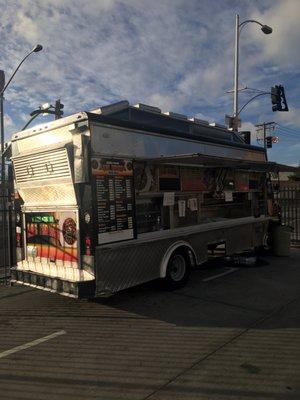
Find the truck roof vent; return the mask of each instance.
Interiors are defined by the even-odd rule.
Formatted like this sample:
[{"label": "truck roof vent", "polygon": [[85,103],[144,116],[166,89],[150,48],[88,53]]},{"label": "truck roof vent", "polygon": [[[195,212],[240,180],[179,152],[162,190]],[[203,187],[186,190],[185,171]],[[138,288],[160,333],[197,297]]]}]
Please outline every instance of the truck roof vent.
[{"label": "truck roof vent", "polygon": [[166,112],[164,112],[164,114],[172,118],[183,120],[187,120],[189,118],[186,115],[172,112],[170,111]]},{"label": "truck roof vent", "polygon": [[122,100],[124,101],[121,101],[108,105],[93,109],[89,111],[91,113],[105,115],[113,113],[129,107],[129,102],[126,100]]},{"label": "truck roof vent", "polygon": [[154,113],[161,113],[161,109],[157,107],[156,107],[141,103],[137,103],[139,104],[134,105],[134,107],[139,109],[140,110],[141,110]]},{"label": "truck roof vent", "polygon": [[209,126],[223,129],[227,131],[228,130],[226,126],[224,125],[213,122],[214,123],[209,123]]},{"label": "truck roof vent", "polygon": [[195,124],[208,126],[209,124],[209,122],[205,120],[200,119],[193,117],[194,118],[189,118],[189,121],[196,123]]}]

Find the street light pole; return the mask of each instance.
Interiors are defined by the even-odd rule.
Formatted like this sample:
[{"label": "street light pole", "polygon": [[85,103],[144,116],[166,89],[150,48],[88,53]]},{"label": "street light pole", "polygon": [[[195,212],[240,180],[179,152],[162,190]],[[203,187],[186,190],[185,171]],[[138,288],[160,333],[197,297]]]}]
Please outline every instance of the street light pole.
[{"label": "street light pole", "polygon": [[236,118],[238,117],[238,98],[239,72],[239,16],[240,15],[236,14],[235,36],[235,43],[234,74],[234,98],[233,113],[233,117]]},{"label": "street light pole", "polygon": [[9,238],[6,241],[6,232],[5,230],[7,221],[6,220],[7,195],[6,180],[5,151],[4,146],[5,146],[4,123],[4,94],[7,88],[17,72],[26,59],[33,53],[41,51],[43,48],[41,44],[37,44],[21,61],[16,68],[7,83],[5,85],[5,76],[4,71],[0,71],[1,81],[2,84],[0,90],[0,114],[1,144],[1,197],[2,219],[2,234],[3,256],[3,260],[4,268],[6,268],[7,251],[7,247],[10,245]]},{"label": "street light pole", "polygon": [[7,240],[6,239],[6,201],[5,170],[5,166],[4,145],[5,141],[4,140],[4,119],[3,115],[4,109],[4,101],[3,90],[5,86],[5,73],[1,69],[0,73],[1,77],[1,83],[0,106],[0,110],[1,116],[0,114],[1,143],[1,176],[0,205],[1,227],[1,248],[2,258],[0,261],[1,264],[3,261],[4,274],[4,278],[6,278],[6,245]]},{"label": "street light pole", "polygon": [[246,20],[240,23],[239,16],[240,15],[236,14],[235,33],[235,44],[234,67],[234,91],[233,112],[234,130],[238,132],[238,117],[239,113],[238,106],[238,97],[239,87],[238,89],[239,81],[239,44],[240,34],[242,29],[246,24],[251,23],[255,23],[260,25],[261,29],[264,34],[272,34],[272,28],[266,25],[264,25],[258,21],[254,20]]},{"label": "street light pole", "polygon": [[2,227],[1,225],[2,253],[2,259],[0,262],[3,261],[4,277],[6,279],[6,258],[7,260],[6,253],[6,232],[5,228],[6,224],[6,200],[5,171],[5,167],[4,146],[4,119],[2,118],[3,112],[3,93],[0,96],[0,108],[1,116],[0,120],[1,136],[1,192],[0,190],[1,201],[0,205],[1,209],[0,214]]}]

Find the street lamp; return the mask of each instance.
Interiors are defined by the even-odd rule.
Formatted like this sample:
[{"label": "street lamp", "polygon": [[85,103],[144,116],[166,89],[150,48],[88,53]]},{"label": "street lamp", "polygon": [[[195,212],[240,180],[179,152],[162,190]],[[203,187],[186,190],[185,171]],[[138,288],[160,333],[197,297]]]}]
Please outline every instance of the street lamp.
[{"label": "street lamp", "polygon": [[233,110],[234,124],[235,130],[237,130],[238,122],[238,96],[239,74],[239,39],[240,33],[244,26],[249,23],[255,23],[260,25],[261,29],[264,34],[272,34],[272,28],[257,21],[252,19],[246,20],[240,23],[238,14],[236,14],[235,37],[235,52],[234,75],[234,95]]},{"label": "street lamp", "polygon": [[7,83],[5,85],[5,76],[4,71],[0,71],[0,115],[1,143],[1,186],[2,208],[3,206],[2,213],[2,236],[4,252],[4,257],[3,263],[4,261],[4,267],[6,267],[6,241],[5,236],[6,214],[6,203],[7,203],[6,199],[5,176],[6,174],[5,167],[4,132],[4,109],[3,105],[4,99],[4,93],[14,77],[17,72],[26,59],[33,53],[39,52],[43,49],[42,45],[38,44],[21,60],[21,61],[16,68]]},{"label": "street lamp", "polygon": [[38,44],[21,60],[21,61],[18,65],[14,72],[13,73],[9,80],[0,92],[0,96],[3,96],[4,93],[7,88],[17,72],[21,66],[24,62],[32,53],[41,51],[43,49],[42,45]]}]

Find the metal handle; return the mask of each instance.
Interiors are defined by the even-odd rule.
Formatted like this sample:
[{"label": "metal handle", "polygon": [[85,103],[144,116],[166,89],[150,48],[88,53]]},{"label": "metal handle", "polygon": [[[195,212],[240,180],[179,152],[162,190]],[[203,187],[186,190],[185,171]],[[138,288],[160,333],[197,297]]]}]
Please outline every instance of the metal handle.
[{"label": "metal handle", "polygon": [[28,175],[32,177],[34,174],[34,170],[32,166],[30,165],[28,165],[26,169],[27,169],[27,171]]},{"label": "metal handle", "polygon": [[53,165],[49,160],[46,164],[45,162],[46,171],[50,174],[54,171],[53,166]]}]

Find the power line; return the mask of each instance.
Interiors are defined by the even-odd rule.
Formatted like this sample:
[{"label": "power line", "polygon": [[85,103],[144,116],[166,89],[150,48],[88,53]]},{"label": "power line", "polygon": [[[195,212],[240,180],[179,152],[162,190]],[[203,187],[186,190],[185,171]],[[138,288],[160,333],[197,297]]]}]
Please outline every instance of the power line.
[{"label": "power line", "polygon": [[300,135],[298,134],[296,134],[292,132],[287,131],[282,128],[278,128],[277,134],[281,134],[285,136],[289,136],[300,140]]},{"label": "power line", "polygon": [[284,143],[288,145],[295,145],[299,143],[291,141],[287,140],[289,141],[284,140]]},{"label": "power line", "polygon": [[279,137],[281,144],[282,142],[287,143],[291,143],[297,145],[295,144],[299,144],[299,140],[298,142],[295,138],[294,140],[288,137],[280,136],[282,137]]},{"label": "power line", "polygon": [[286,127],[276,126],[275,128],[282,131],[287,132],[291,134],[300,136],[299,133],[297,133],[293,131],[291,131],[285,128]]},{"label": "power line", "polygon": [[290,130],[295,132],[299,132],[299,130],[295,128],[292,128],[288,126],[284,126],[278,123],[275,124],[285,129]]},{"label": "power line", "polygon": [[281,124],[276,123],[276,125],[280,127],[280,128],[291,132],[292,133],[298,134],[299,136],[299,131],[295,129],[281,125]]}]

